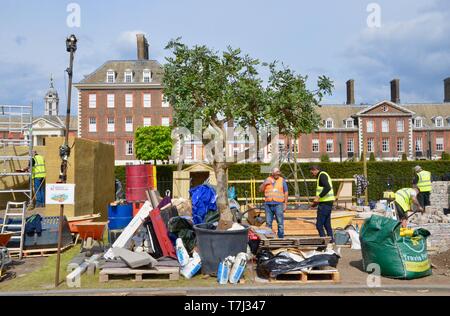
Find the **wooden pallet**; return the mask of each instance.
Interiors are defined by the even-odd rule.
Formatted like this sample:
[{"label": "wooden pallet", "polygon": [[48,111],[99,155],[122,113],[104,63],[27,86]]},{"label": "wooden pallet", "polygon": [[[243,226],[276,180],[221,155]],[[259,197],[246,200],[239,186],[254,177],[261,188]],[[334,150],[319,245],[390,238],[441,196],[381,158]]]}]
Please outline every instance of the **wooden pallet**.
[{"label": "wooden pallet", "polygon": [[261,239],[260,243],[260,247],[269,249],[286,248],[312,249],[320,247],[327,247],[331,239],[330,237],[301,237],[297,238],[272,239]]},{"label": "wooden pallet", "polygon": [[270,278],[269,281],[271,283],[328,283],[340,283],[340,273],[335,268],[331,270],[312,270],[308,272],[295,271],[286,273],[281,275],[279,275],[275,278]]},{"label": "wooden pallet", "polygon": [[179,280],[179,268],[173,267],[166,267],[162,268],[160,267],[156,267],[151,269],[140,269],[118,268],[109,268],[103,269],[100,273],[100,282],[107,282],[114,277],[118,277],[123,281],[123,277],[130,276],[134,276],[134,281],[155,280],[154,278],[145,278],[147,275],[152,277],[157,276],[169,277],[167,279],[172,281]]},{"label": "wooden pallet", "polygon": [[[47,256],[53,255],[57,253],[57,248],[46,248],[42,249],[33,249],[23,250],[22,255],[23,253],[23,257],[29,257],[27,258],[36,257],[49,257]],[[11,249],[13,250],[10,250],[10,255],[13,257],[18,257],[19,255],[19,250],[15,249]],[[62,253],[73,246],[73,244],[70,244],[64,247],[60,249]]]}]

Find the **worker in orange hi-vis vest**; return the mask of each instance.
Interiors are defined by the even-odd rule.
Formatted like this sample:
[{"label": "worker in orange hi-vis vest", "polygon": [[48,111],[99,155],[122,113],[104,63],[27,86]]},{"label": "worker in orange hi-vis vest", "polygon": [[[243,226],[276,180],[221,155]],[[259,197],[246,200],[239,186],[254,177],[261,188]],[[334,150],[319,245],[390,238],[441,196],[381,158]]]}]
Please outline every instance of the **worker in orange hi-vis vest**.
[{"label": "worker in orange hi-vis vest", "polygon": [[278,230],[278,238],[284,238],[284,213],[287,207],[288,197],[288,187],[285,179],[281,177],[281,173],[279,168],[273,168],[272,175],[268,177],[260,187],[260,191],[264,192],[265,198],[265,202],[266,224],[268,228],[272,229],[273,218],[275,218],[277,222]]}]

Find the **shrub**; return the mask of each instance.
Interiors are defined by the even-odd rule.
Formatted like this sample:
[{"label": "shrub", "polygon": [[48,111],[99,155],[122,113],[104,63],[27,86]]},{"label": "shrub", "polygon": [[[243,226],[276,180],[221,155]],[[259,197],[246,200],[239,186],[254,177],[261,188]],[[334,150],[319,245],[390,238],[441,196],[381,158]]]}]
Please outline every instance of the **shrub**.
[{"label": "shrub", "polygon": [[320,161],[323,162],[330,162],[330,158],[329,158],[328,154],[323,154],[322,156],[321,154]]},{"label": "shrub", "polygon": [[376,161],[375,156],[373,152],[370,153],[369,161],[374,162]]}]

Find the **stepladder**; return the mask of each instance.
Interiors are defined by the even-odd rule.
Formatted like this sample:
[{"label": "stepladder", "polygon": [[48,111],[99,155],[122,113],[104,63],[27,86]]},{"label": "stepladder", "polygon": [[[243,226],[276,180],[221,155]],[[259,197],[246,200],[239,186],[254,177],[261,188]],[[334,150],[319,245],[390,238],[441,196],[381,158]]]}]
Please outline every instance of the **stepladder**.
[{"label": "stepladder", "polygon": [[25,220],[27,206],[27,202],[7,202],[7,204],[3,220],[3,223],[1,231],[2,234],[7,233],[12,233],[11,239],[12,247],[8,247],[9,253],[18,253],[20,259],[22,259],[23,254],[24,242],[25,225],[26,219]]}]

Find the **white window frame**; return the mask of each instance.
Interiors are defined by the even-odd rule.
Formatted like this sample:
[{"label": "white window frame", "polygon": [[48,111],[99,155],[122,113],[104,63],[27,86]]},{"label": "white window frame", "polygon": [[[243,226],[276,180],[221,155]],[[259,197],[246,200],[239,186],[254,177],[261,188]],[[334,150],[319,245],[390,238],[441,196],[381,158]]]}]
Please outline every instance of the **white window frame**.
[{"label": "white window frame", "polygon": [[374,152],[374,138],[368,138],[367,143],[367,152],[372,153]]},{"label": "white window frame", "polygon": [[133,117],[126,117],[125,120],[125,131],[128,132],[133,132]]},{"label": "white window frame", "polygon": [[113,117],[108,117],[107,120],[107,132],[115,132],[115,118]]},{"label": "white window frame", "polygon": [[133,106],[133,94],[131,94],[127,93],[126,95],[125,93],[125,107],[128,108],[132,108]]},{"label": "white window frame", "polygon": [[96,108],[97,100],[97,95],[95,94],[89,94],[89,108]]},{"label": "white window frame", "polygon": [[[161,120],[161,126],[165,126],[169,127],[170,125],[170,118],[168,117],[162,117]],[[167,124],[165,123],[166,121],[167,123]]]},{"label": "white window frame", "polygon": [[325,120],[325,124],[324,124],[326,129],[333,129],[334,127],[334,121],[330,118],[329,118]]},{"label": "white window frame", "polygon": [[404,120],[397,120],[397,132],[404,132]]},{"label": "white window frame", "polygon": [[354,140],[353,138],[349,138],[348,140],[347,138],[347,153],[354,153]]},{"label": "white window frame", "polygon": [[191,160],[192,160],[193,156],[193,150],[192,145],[188,145],[185,147],[186,151],[186,156],[185,154],[186,159]]},{"label": "white window frame", "polygon": [[[152,72],[150,70],[146,69],[144,70],[143,71],[143,77],[142,82],[145,83],[151,83],[152,81]],[[149,80],[146,80],[147,79]]]},{"label": "white window frame", "polygon": [[94,133],[97,132],[97,122],[96,117],[90,117],[89,120],[89,131],[90,133]]},{"label": "white window frame", "polygon": [[436,151],[441,152],[443,152],[445,149],[444,142],[444,138],[442,137],[436,137]]},{"label": "white window frame", "polygon": [[390,151],[390,138],[383,138],[382,141],[382,152],[385,153],[389,153]]},{"label": "white window frame", "polygon": [[164,94],[162,94],[161,97],[162,106],[163,108],[167,108],[171,106],[170,105],[168,101],[167,103],[164,99]]},{"label": "white window frame", "polygon": [[143,120],[143,125],[144,127],[153,126],[151,125],[152,123],[152,118],[150,117],[144,117]]},{"label": "white window frame", "polygon": [[404,139],[405,138],[398,138],[397,141],[397,152],[403,153],[405,152]]},{"label": "white window frame", "polygon": [[[444,121],[443,117],[439,117],[441,116],[435,118],[435,126],[439,128],[442,127],[444,127]],[[439,121],[439,125],[438,123]]]},{"label": "white window frame", "polygon": [[387,119],[383,120],[382,121],[382,132],[385,133],[389,133],[389,120],[385,120]]},{"label": "white window frame", "polygon": [[352,119],[347,119],[346,122],[346,128],[354,128],[354,120]]},{"label": "white window frame", "polygon": [[152,97],[151,93],[144,93],[143,96],[143,107],[146,108],[151,108],[151,102],[152,100],[151,95]]},{"label": "white window frame", "polygon": [[374,121],[372,120],[367,120],[366,125],[366,132],[369,133],[373,133],[374,131]]},{"label": "white window frame", "polygon": [[134,148],[133,141],[131,140],[126,140],[125,143],[125,155],[128,156],[132,156],[134,153]]},{"label": "white window frame", "polygon": [[[313,153],[317,153],[320,152],[320,140],[318,139],[312,139],[312,151]],[[316,151],[315,149],[316,147]]]},{"label": "white window frame", "polygon": [[115,94],[107,94],[107,108],[114,108],[115,106]]},{"label": "white window frame", "polygon": [[416,119],[415,117],[414,123],[414,127],[417,128],[423,128],[423,119],[421,117],[417,117]]},{"label": "white window frame", "polygon": [[415,141],[415,151],[418,152],[423,152],[423,146],[422,137],[417,137]]},{"label": "white window frame", "polygon": [[[326,152],[329,153],[334,153],[334,140],[332,139],[327,139],[326,142]],[[331,144],[331,149],[330,147]]]},{"label": "white window frame", "polygon": [[[106,78],[106,82],[109,83],[115,83],[116,75],[115,76],[115,71],[111,70],[108,70],[107,73]],[[109,80],[111,75],[112,79],[112,81]]]},{"label": "white window frame", "polygon": [[[124,83],[133,83],[133,72],[128,70],[124,72]],[[129,81],[126,79],[130,78],[130,80]]]}]

